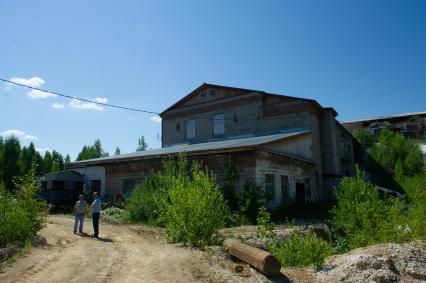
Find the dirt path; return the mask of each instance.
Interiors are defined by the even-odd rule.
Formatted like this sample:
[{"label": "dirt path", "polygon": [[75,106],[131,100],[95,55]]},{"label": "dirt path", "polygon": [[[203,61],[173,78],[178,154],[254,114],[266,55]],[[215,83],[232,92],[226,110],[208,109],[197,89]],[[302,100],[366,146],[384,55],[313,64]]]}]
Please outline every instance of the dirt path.
[{"label": "dirt path", "polygon": [[[100,230],[101,240],[72,234],[73,219],[68,216],[49,216],[47,227],[42,230],[40,234],[47,238],[49,246],[42,248],[33,248],[27,256],[20,258],[10,266],[3,269],[0,274],[0,282],[138,282],[217,282],[242,281],[217,272],[201,252],[166,244],[159,240],[149,231],[139,231],[135,228],[124,226],[118,226],[101,223]],[[86,223],[85,229],[88,233],[92,233],[91,220]]]}]

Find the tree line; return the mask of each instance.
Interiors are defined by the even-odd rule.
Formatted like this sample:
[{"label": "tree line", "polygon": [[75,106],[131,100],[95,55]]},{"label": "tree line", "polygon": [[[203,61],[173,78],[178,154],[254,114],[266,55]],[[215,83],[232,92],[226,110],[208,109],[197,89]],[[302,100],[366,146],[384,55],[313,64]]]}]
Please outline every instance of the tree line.
[{"label": "tree line", "polygon": [[[55,150],[47,151],[43,154],[37,151],[32,141],[29,146],[21,146],[19,139],[14,136],[4,138],[0,136],[0,183],[3,183],[9,191],[14,191],[14,179],[25,175],[34,167],[35,175],[41,175],[66,170],[67,166],[71,161],[69,154],[64,157],[62,154]],[[101,142],[98,138],[93,145],[84,145],[82,149],[77,156],[76,162],[77,161],[110,156],[109,153],[104,150],[102,146]],[[138,141],[138,146],[136,151],[143,151],[149,147],[145,141],[144,135]],[[117,147],[114,155],[119,155],[122,151]]]}]

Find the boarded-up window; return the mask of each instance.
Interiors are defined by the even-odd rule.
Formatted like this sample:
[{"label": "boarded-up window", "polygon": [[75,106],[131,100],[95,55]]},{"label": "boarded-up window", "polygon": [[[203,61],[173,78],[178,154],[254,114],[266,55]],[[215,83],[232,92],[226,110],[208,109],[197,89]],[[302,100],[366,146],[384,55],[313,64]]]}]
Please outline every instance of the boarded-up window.
[{"label": "boarded-up window", "polygon": [[225,133],[225,121],[224,114],[218,114],[213,116],[213,135],[220,135]]},{"label": "boarded-up window", "polygon": [[289,196],[289,179],[287,175],[282,175],[280,176],[281,186],[281,201],[286,203],[290,201]]},{"label": "boarded-up window", "polygon": [[186,139],[191,139],[195,138],[195,120],[187,120],[186,123]]},{"label": "boarded-up window", "polygon": [[274,200],[275,198],[275,175],[273,174],[265,174],[265,195],[266,199],[270,200]]}]

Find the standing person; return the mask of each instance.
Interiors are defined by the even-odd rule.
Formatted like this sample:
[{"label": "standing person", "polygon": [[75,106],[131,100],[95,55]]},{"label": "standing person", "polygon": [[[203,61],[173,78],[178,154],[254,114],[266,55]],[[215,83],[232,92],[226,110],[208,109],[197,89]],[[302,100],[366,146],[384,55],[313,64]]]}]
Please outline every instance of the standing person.
[{"label": "standing person", "polygon": [[79,199],[75,204],[74,209],[75,217],[74,230],[74,234],[78,233],[77,232],[77,227],[79,223],[79,233],[83,233],[83,227],[85,215],[88,205],[86,201],[85,202],[84,197],[83,195],[79,195]]},{"label": "standing person", "polygon": [[101,199],[98,193],[99,192],[94,192],[93,195],[94,200],[91,206],[90,206],[92,209],[92,216],[94,232],[93,237],[98,238],[99,232],[99,221],[101,209]]}]

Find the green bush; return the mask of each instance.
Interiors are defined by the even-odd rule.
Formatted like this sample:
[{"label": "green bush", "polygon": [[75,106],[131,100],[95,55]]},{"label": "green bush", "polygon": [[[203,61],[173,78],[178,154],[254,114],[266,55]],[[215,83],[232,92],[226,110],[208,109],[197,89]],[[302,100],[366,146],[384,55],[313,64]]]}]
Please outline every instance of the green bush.
[{"label": "green bush", "polygon": [[180,170],[176,176],[172,187],[168,189],[167,199],[164,199],[164,208],[161,212],[161,217],[166,226],[167,238],[172,242],[180,242],[194,246],[201,247],[212,242],[212,236],[216,233],[217,229],[223,228],[228,214],[228,208],[223,196],[212,175],[206,170],[202,170],[200,163],[194,162],[191,168],[189,176]]},{"label": "green bush", "polygon": [[308,234],[296,231],[292,233],[290,240],[280,240],[272,244],[267,249],[281,262],[282,266],[289,267],[300,267],[313,266],[317,268],[323,265],[325,260],[331,253],[331,248],[329,244],[323,240],[319,239],[315,234]]},{"label": "green bush", "polygon": [[31,170],[29,174],[16,181],[15,185],[17,189],[14,195],[8,192],[3,185],[0,185],[0,247],[3,247],[12,244],[22,245],[36,235],[38,231],[44,227],[46,220],[47,211],[45,202],[35,199],[39,188],[34,176],[34,170]]},{"label": "green bush", "polygon": [[101,217],[106,220],[115,223],[126,223],[130,222],[130,214],[127,210],[116,207],[109,207],[107,208],[102,210],[101,213]]},{"label": "green bush", "polygon": [[259,210],[257,220],[257,237],[265,239],[270,239],[275,237],[275,230],[274,232],[275,227],[273,223],[271,221],[269,212],[268,212],[264,206],[262,206]]},{"label": "green bush", "polygon": [[339,239],[339,251],[342,252],[355,248],[379,243],[392,242],[397,242],[397,243],[409,241],[418,236],[425,235],[424,229],[425,225],[425,193],[424,189],[419,189],[424,179],[421,179],[418,184],[412,181],[413,200],[407,202],[398,198],[392,198],[387,196],[381,197],[377,189],[374,185],[364,181],[358,169],[355,177],[346,177],[341,180],[340,187],[336,192],[336,198],[337,204],[331,211],[331,217],[330,221],[334,237]]},{"label": "green bush", "polygon": [[[260,187],[250,183],[246,183],[243,188],[241,192],[236,195],[237,199],[238,208],[237,213],[246,219],[246,222],[250,223],[255,224],[257,219],[257,213],[261,205],[258,201],[264,198],[264,196]],[[248,223],[243,223],[246,224]]]},{"label": "green bush", "polygon": [[167,188],[164,183],[164,180],[170,178],[166,174],[154,173],[148,177],[143,184],[136,185],[130,197],[126,203],[126,208],[129,212],[130,219],[136,222],[141,221],[154,224],[159,224],[160,201],[166,193]]},{"label": "green bush", "polygon": [[168,159],[163,161],[163,169],[149,176],[142,186],[137,186],[133,192],[126,206],[129,211],[131,220],[151,222],[165,227],[168,240],[172,242],[179,242],[200,247],[211,242],[216,230],[224,227],[225,222],[230,219],[228,206],[213,176],[206,170],[202,170],[201,165],[195,161],[190,167],[186,157],[182,156],[177,159]]}]

